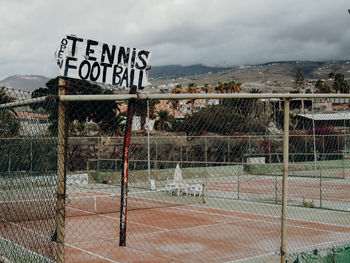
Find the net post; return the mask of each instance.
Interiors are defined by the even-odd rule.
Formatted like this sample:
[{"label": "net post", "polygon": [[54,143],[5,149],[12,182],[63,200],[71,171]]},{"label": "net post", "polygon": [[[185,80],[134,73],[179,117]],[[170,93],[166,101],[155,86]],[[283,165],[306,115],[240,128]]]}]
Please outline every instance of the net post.
[{"label": "net post", "polygon": [[[64,102],[59,99],[58,102],[58,156],[57,163],[58,167],[57,190],[56,230],[56,242],[57,246],[56,253],[56,263],[64,263],[64,245],[65,213],[65,205],[66,183],[66,159],[67,147],[68,133],[66,115],[66,102]],[[64,95],[67,93],[66,90],[70,86],[70,82],[64,79],[59,78],[59,95]]]},{"label": "net post", "polygon": [[289,121],[290,103],[290,99],[285,99],[284,108],[284,119],[283,142],[283,168],[282,191],[282,209],[281,232],[281,252],[280,250],[281,256],[281,263],[285,263],[286,261],[286,220],[287,198],[287,186],[288,172],[289,150]]},{"label": "net post", "polygon": [[[120,214],[120,227],[119,246],[126,246],[126,237],[127,215],[127,203],[128,181],[128,177],[129,159],[128,161],[129,154],[129,150],[131,133],[133,117],[135,103],[135,99],[130,99],[128,103],[127,115],[127,119],[125,129],[124,137],[123,158],[123,163],[121,181],[121,191]],[[136,94],[136,90],[130,90],[130,94]]]}]

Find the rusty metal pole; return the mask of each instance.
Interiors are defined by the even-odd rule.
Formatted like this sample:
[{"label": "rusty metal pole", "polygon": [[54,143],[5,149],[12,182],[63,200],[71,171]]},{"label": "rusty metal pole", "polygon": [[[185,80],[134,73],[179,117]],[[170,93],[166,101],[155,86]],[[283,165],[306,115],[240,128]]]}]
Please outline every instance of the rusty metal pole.
[{"label": "rusty metal pole", "polygon": [[[132,125],[134,109],[135,104],[136,100],[131,98],[128,103],[127,118],[124,136],[123,160],[122,174],[121,183],[121,192],[120,215],[120,229],[119,246],[126,246],[126,238],[127,216],[127,204],[128,182],[128,175],[129,161],[128,159]],[[130,94],[134,94],[137,92],[131,89]]]},{"label": "rusty metal pole", "polygon": [[289,120],[290,104],[290,100],[286,98],[284,105],[284,123],[283,146],[283,169],[282,192],[282,205],[281,240],[281,263],[285,263],[286,255],[286,223],[287,217],[286,219],[287,205],[287,186],[288,172],[289,150]]},{"label": "rusty metal pole", "polygon": [[[56,263],[64,263],[64,254],[65,222],[65,207],[66,185],[66,162],[67,148],[68,134],[66,112],[66,102],[60,101],[59,99],[58,104],[58,158],[57,165],[58,163],[57,193],[56,228],[56,236],[53,240],[57,242],[56,259]],[[70,82],[66,80],[59,78],[59,95],[66,95],[66,88],[69,88]]]}]

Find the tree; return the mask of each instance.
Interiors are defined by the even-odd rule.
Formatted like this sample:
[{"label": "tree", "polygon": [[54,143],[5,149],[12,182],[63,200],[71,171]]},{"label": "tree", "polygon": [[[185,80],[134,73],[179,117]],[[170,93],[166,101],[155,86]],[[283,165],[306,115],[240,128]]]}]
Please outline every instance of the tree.
[{"label": "tree", "polygon": [[[0,110],[0,136],[3,137],[15,136],[18,135],[19,130],[20,126],[19,121],[16,115],[12,110],[8,109],[4,109]],[[5,87],[0,87],[0,104],[3,104],[15,101],[15,98],[12,97],[7,94],[6,89]]]},{"label": "tree", "polygon": [[3,104],[15,101],[15,98],[12,97],[7,94],[6,89],[5,87],[0,87],[0,104]]},{"label": "tree", "polygon": [[[266,129],[267,116],[261,114],[262,110],[258,107],[246,107],[247,101],[236,99],[234,100],[224,100],[223,104],[215,105],[210,108],[203,108],[199,111],[187,117],[175,127],[175,131],[185,131],[189,135],[197,135],[202,133],[200,132],[209,132],[227,135],[238,133],[245,133],[249,131],[256,133],[265,133]],[[250,112],[255,109],[256,113]]]},{"label": "tree", "polygon": [[[140,100],[135,103],[134,113],[135,115],[139,115],[141,119],[141,123],[140,125],[142,130],[144,131],[145,129],[147,114],[147,100]],[[150,100],[149,103],[150,117],[151,119],[154,115],[154,112],[155,106],[159,101],[160,100]]]},{"label": "tree", "polygon": [[[234,81],[224,82],[223,83],[219,81],[215,87],[215,91],[218,93],[239,93],[243,89],[241,85],[243,84],[239,82],[232,80]],[[220,100],[220,104],[223,103],[223,100]]]},{"label": "tree", "polygon": [[[119,110],[118,105],[115,101],[90,101],[86,102],[70,102],[67,108],[67,119],[70,124],[75,120],[84,123],[87,121],[92,121],[98,124],[101,131],[108,134],[113,133],[116,125],[120,125],[120,117],[116,116]],[[69,94],[75,95],[90,94],[113,94],[112,90],[105,89],[97,85],[84,80],[70,79],[70,83]],[[58,109],[57,104],[54,98],[48,97],[45,102],[39,103],[32,106],[37,108],[41,107],[47,111],[50,114],[49,119],[51,122],[50,130],[52,134],[56,134],[57,132]],[[49,80],[46,84],[47,88],[40,88],[32,92],[32,98],[53,95],[58,95],[58,88],[59,90],[58,81],[59,77]]]},{"label": "tree", "polygon": [[225,88],[223,87],[225,87],[224,83],[223,83],[220,81],[218,81],[215,87],[216,88],[214,88],[217,93],[224,93]]},{"label": "tree", "polygon": [[333,80],[333,84],[332,88],[334,92],[339,93],[349,93],[350,89],[350,87],[347,81],[346,79],[345,81],[344,75],[340,73],[333,73],[333,72],[329,74],[329,77]]},{"label": "tree", "polygon": [[[171,91],[172,94],[183,94],[184,92],[181,84],[177,84]],[[178,110],[179,106],[179,100],[173,100],[173,108],[177,110]]]},{"label": "tree", "polygon": [[317,80],[315,84],[316,92],[319,93],[331,93],[332,91],[331,87],[325,84],[324,81],[320,80]]},{"label": "tree", "polygon": [[[203,91],[207,94],[208,93],[212,93],[213,91],[213,90],[208,83],[205,83],[201,89]],[[208,99],[206,99],[206,107],[208,107]]]},{"label": "tree", "polygon": [[296,93],[300,93],[300,91],[304,89],[305,85],[305,79],[301,70],[302,69],[298,67],[296,70],[295,79],[294,78],[295,82],[294,87],[296,91]]},{"label": "tree", "polygon": [[155,123],[155,128],[158,130],[167,130],[172,128],[171,121],[172,123],[173,119],[172,117],[167,110],[159,110],[161,111],[157,111],[156,113],[158,117],[158,118]]},{"label": "tree", "polygon": [[258,93],[259,94],[263,92],[259,89],[257,88],[253,88],[249,90],[249,93],[253,93],[254,94]]},{"label": "tree", "polygon": [[201,90],[205,92],[205,93],[209,93],[213,92],[213,90],[208,83],[205,83],[203,87],[201,87]]},{"label": "tree", "polygon": [[226,93],[238,93],[243,89],[241,85],[243,84],[239,82],[237,82],[233,80],[234,81],[229,81],[229,82],[224,84],[224,85],[226,89]]},{"label": "tree", "polygon": [[[195,83],[190,83],[189,82],[188,87],[186,90],[187,93],[199,93],[199,91]],[[191,100],[191,109],[192,115],[194,111],[194,107],[195,99],[191,99],[190,102]]]}]

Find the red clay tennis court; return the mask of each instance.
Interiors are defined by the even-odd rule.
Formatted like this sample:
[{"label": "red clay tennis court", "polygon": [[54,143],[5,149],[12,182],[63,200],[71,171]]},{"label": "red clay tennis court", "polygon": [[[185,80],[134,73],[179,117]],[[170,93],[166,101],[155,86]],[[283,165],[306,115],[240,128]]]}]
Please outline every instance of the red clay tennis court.
[{"label": "red clay tennis court", "polygon": [[[92,193],[76,194],[75,198],[95,196],[84,201],[85,207],[79,202],[71,201],[67,209],[65,251],[66,262],[236,262],[246,261],[257,262],[263,258],[275,259],[279,260],[278,252],[280,248],[280,233],[281,223],[280,218],[281,217],[234,211],[228,202],[227,208],[212,208],[210,202],[203,204],[199,202],[191,204],[180,204],[172,202],[170,197],[169,201],[160,201],[144,197],[128,197],[127,247],[119,247],[119,212],[108,212],[109,206],[111,211],[116,209],[119,205],[119,197],[106,194]],[[287,250],[292,251],[301,250],[315,246],[319,247],[336,242],[350,241],[350,227],[333,224],[327,224],[312,222],[305,220],[288,220],[287,239]],[[101,205],[108,213],[95,214],[91,209],[98,210]],[[98,205],[99,199],[104,200]],[[239,205],[244,206],[244,201]],[[275,209],[281,209],[277,205]]]},{"label": "red clay tennis court", "polygon": [[[282,195],[282,183],[281,178],[276,179],[271,177],[269,178],[262,176],[252,179],[239,181],[230,181],[210,183],[207,190],[223,192],[231,192],[240,193],[241,196],[248,195],[251,200],[255,200],[270,197],[272,200],[276,193],[276,189],[279,197]],[[288,197],[289,201],[296,200],[300,200],[299,205],[303,198],[316,201],[320,198],[320,178],[288,178]],[[348,207],[347,205],[350,201],[350,179],[345,180],[323,179],[321,182],[322,200],[328,201],[329,208],[336,208],[331,205],[334,204],[342,204]]]}]

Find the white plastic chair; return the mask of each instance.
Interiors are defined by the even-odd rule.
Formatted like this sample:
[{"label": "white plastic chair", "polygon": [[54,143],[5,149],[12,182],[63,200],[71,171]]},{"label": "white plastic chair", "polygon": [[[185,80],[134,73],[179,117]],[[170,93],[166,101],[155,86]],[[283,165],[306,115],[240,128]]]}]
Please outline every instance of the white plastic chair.
[{"label": "white plastic chair", "polygon": [[198,195],[199,196],[203,195],[202,194],[202,185],[200,184],[195,184],[193,189],[192,190],[193,195],[196,196]]}]

